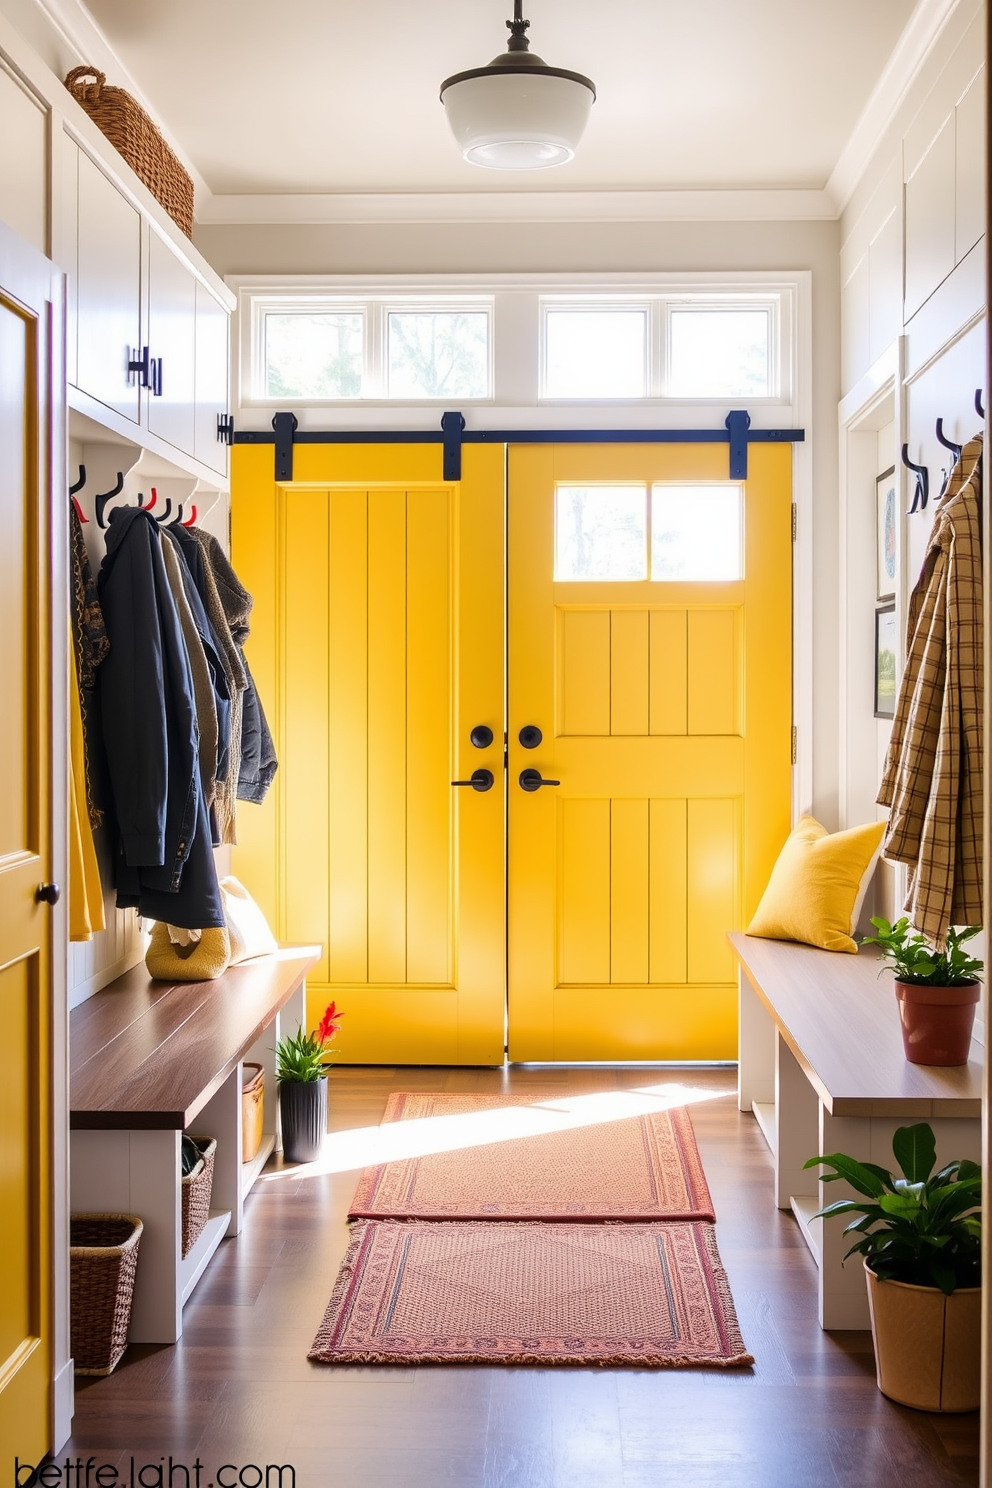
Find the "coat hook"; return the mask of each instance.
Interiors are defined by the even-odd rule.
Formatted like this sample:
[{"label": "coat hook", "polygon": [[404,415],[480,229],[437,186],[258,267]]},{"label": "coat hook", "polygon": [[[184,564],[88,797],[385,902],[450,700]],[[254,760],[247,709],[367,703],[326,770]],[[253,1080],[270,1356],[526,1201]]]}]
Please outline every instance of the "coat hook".
[{"label": "coat hook", "polygon": [[982,401],[983,395],[983,389],[980,388],[975,390],[975,409],[979,417],[984,420],[985,416],[985,412]]},{"label": "coat hook", "polygon": [[161,525],[166,523],[172,511],[172,507],[171,498],[166,497],[165,504],[165,508],[161,514],[155,520]]},{"label": "coat hook", "polygon": [[916,485],[911,506],[907,515],[926,508],[929,495],[929,472],[926,466],[916,464],[909,459],[908,450],[908,444],[903,444],[901,454],[902,461],[906,467],[916,474]]},{"label": "coat hook", "polygon": [[943,431],[943,418],[937,417],[935,431],[938,442],[944,447],[951,451],[954,456],[955,462],[959,459],[962,452],[963,446],[952,441],[946,438]]},{"label": "coat hook", "polygon": [[79,475],[77,481],[69,487],[69,495],[74,496],[86,485],[86,468],[84,464],[80,464],[78,468]]},{"label": "coat hook", "polygon": [[111,491],[94,496],[94,509],[98,526],[105,528],[104,514],[107,501],[118,494],[123,490],[124,482],[123,472],[118,471],[116,484]]},{"label": "coat hook", "polygon": [[139,493],[138,502],[138,508],[150,512],[156,503],[157,497],[156,489],[152,486],[150,498],[146,504],[143,498],[143,493]]},{"label": "coat hook", "polygon": [[74,495],[70,498],[78,519],[82,523],[88,523],[89,519],[84,514],[78,500]]},{"label": "coat hook", "polygon": [[181,524],[187,528],[191,527],[196,524],[197,516],[197,508],[195,504],[191,506],[191,516]]}]

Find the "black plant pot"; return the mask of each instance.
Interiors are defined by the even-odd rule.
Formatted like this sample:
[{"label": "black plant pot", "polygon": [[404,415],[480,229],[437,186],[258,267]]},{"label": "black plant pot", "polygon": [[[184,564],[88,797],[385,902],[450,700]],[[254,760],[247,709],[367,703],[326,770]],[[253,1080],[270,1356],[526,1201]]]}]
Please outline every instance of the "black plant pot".
[{"label": "black plant pot", "polygon": [[327,1078],[323,1077],[316,1081],[279,1083],[278,1092],[284,1159],[291,1162],[305,1163],[314,1161],[318,1158],[327,1129]]}]

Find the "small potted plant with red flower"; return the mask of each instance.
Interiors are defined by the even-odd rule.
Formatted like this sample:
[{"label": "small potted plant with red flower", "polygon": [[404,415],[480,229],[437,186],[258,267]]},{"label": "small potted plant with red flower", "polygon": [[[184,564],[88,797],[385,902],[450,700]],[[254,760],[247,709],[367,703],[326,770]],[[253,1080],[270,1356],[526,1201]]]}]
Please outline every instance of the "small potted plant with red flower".
[{"label": "small potted plant with red flower", "polygon": [[276,1049],[276,1074],[284,1159],[294,1162],[312,1162],[318,1157],[327,1128],[327,1074],[332,1053],[328,1047],[339,1029],[341,1016],[332,1000],[326,1009],[316,1030],[307,1033],[300,1024],[295,1035],[278,1041]]}]

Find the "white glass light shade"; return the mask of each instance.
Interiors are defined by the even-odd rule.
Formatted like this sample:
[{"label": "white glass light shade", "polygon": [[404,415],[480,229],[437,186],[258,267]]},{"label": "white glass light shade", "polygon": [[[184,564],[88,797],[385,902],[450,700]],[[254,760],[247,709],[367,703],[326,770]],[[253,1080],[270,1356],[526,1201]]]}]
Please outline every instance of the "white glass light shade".
[{"label": "white glass light shade", "polygon": [[453,81],[444,88],[441,96],[450,127],[466,161],[493,169],[526,170],[546,168],[571,161],[587,122],[595,94],[589,85],[536,67],[532,72],[490,72]]}]

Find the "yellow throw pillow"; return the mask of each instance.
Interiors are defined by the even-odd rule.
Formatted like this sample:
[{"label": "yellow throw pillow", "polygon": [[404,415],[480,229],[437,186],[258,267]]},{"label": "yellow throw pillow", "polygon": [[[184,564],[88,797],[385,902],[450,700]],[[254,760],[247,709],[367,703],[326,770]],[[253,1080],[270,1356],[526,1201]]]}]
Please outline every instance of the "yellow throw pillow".
[{"label": "yellow throw pillow", "polygon": [[881,849],[886,822],[875,822],[831,834],[811,816],[803,816],[796,825],[778,857],[767,886],[747,933],[758,937],[799,941],[830,951],[857,953],[858,946],[852,937],[856,929],[864,898]]}]

